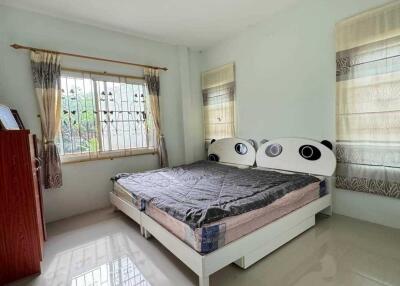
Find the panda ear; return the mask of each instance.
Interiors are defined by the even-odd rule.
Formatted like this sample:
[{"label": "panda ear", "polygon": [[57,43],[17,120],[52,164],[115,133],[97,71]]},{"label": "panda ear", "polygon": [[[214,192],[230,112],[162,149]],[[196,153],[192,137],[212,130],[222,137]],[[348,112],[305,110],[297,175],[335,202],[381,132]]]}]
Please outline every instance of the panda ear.
[{"label": "panda ear", "polygon": [[217,139],[212,139],[210,143],[211,144],[215,142],[216,140]]},{"label": "panda ear", "polygon": [[269,141],[270,140],[264,139],[263,138],[260,142],[260,146],[261,145]]},{"label": "panda ear", "polygon": [[331,150],[333,150],[333,146],[331,142],[327,140],[323,140],[322,142],[321,140],[321,144],[325,146]]},{"label": "panda ear", "polygon": [[257,142],[256,141],[252,139],[248,139],[247,142],[249,142],[254,148],[255,149],[257,150],[258,146],[257,147]]}]

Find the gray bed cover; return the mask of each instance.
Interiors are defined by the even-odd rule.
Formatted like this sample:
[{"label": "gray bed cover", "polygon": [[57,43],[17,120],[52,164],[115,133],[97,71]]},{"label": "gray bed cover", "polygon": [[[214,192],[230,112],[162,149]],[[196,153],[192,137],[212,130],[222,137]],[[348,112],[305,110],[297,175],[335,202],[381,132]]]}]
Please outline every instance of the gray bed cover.
[{"label": "gray bed cover", "polygon": [[201,161],[191,164],[139,173],[117,175],[114,179],[126,189],[130,191],[135,198],[142,202],[143,209],[149,203],[164,211],[178,220],[184,222],[194,229],[200,227],[204,224],[213,222],[228,216],[233,216],[266,206],[290,192],[297,190],[320,180],[312,176],[300,174],[285,174],[278,172],[253,169],[241,169],[208,161]]}]

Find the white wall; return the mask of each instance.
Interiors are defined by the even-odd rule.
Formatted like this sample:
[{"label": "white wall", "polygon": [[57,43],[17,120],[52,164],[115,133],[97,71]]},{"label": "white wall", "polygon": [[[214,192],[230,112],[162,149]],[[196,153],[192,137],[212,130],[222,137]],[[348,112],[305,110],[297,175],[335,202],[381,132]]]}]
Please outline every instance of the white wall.
[{"label": "white wall", "polygon": [[[29,57],[27,51],[18,51],[8,47],[12,43],[18,43],[24,45],[65,51],[89,55],[168,67],[170,70],[161,74],[161,102],[162,122],[166,139],[170,162],[173,166],[185,162],[185,154],[181,92],[180,83],[180,62],[178,47],[142,39],[85,25],[74,23],[16,9],[0,6],[0,103],[6,104],[18,110],[25,125],[35,133],[39,133],[40,125],[37,117],[38,109],[33,90]],[[113,188],[109,178],[118,172],[140,171],[157,167],[157,157],[152,155],[145,155],[111,160],[107,160],[63,165],[63,175],[64,185],[61,190],[45,191],[45,213],[47,221],[51,221],[109,205],[107,194]],[[62,64],[69,67],[80,68],[118,73],[141,74],[142,70],[120,65],[115,65],[64,57]]]},{"label": "white wall", "polygon": [[[287,136],[299,136],[335,140],[335,48],[334,27],[336,22],[357,13],[390,1],[382,0],[303,0],[298,5],[286,10],[234,37],[226,40],[202,53],[200,60],[202,71],[234,61],[236,65],[238,136],[257,140]],[[334,212],[369,221],[400,228],[400,200],[347,191],[336,191],[334,195]]]},{"label": "white wall", "polygon": [[[162,92],[161,99],[162,118],[171,165],[175,165],[200,159],[204,156],[200,82],[200,70],[206,70],[232,61],[236,62],[238,117],[238,132],[240,137],[259,139],[283,136],[303,136],[321,139],[327,138],[333,140],[335,136],[335,68],[334,23],[343,18],[388,1],[384,0],[302,0],[301,4],[278,14],[266,21],[202,53],[193,52],[184,47],[177,47],[49,17],[6,7],[0,5],[0,102],[18,109],[25,125],[35,133],[39,133],[39,122],[36,116],[38,112],[31,79],[29,58],[26,51],[15,51],[8,46],[15,42],[21,44],[163,66],[167,66],[169,70],[161,75]],[[45,209],[47,221],[51,221],[108,205],[107,193],[112,187],[109,178],[117,172],[139,171],[158,167],[156,156],[147,155],[118,159],[63,165],[64,187],[60,190],[45,192]],[[346,191],[335,191],[334,196],[335,212],[400,228],[400,200]],[[120,73],[141,74],[140,70],[118,65],[64,58],[63,64],[71,67]]]},{"label": "white wall", "polygon": [[204,159],[205,157],[204,135],[203,130],[203,124],[202,101],[200,81],[200,66],[199,68],[200,53],[193,51],[185,47],[180,47],[181,73],[182,107],[185,148],[185,160],[187,164],[195,161]]}]

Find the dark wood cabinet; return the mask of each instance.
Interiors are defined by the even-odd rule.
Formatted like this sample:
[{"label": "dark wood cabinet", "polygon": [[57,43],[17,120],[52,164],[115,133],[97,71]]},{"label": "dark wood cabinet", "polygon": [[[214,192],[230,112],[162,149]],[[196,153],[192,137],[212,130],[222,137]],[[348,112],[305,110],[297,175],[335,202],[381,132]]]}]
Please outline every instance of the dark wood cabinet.
[{"label": "dark wood cabinet", "polygon": [[38,153],[35,140],[28,130],[19,130],[17,131],[0,131],[0,285],[36,273],[40,273],[40,264],[43,252],[43,246],[45,235],[45,230],[43,216],[40,177],[40,161],[37,155]]}]

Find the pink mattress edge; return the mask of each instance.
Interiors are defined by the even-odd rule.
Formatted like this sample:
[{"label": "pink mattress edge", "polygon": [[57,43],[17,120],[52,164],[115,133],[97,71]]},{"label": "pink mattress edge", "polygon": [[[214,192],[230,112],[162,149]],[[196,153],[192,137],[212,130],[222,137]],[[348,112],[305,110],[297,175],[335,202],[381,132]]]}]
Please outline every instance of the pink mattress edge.
[{"label": "pink mattress edge", "polygon": [[203,226],[202,228],[192,229],[186,224],[178,220],[151,204],[146,208],[145,213],[155,220],[180,239],[184,241],[195,250],[200,252],[201,248],[202,230],[204,227],[217,226],[226,230],[220,233],[219,248],[244,236],[304,206],[320,197],[320,182],[316,182],[298,190],[292,192],[277,200],[268,206],[251,211],[240,215],[228,217],[223,219]]}]

